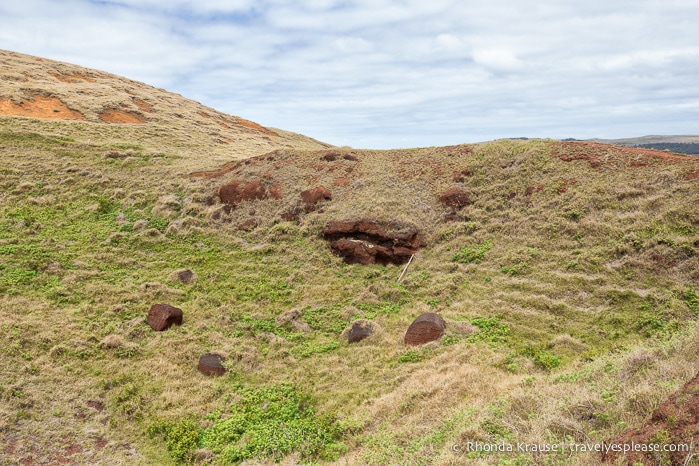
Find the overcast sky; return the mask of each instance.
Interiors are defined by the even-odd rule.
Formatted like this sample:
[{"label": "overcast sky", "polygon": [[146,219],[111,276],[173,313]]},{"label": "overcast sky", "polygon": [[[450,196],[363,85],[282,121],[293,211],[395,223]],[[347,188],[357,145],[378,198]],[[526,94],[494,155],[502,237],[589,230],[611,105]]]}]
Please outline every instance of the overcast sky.
[{"label": "overcast sky", "polygon": [[611,138],[658,134],[699,134],[699,0],[166,0],[2,0],[0,7],[0,48],[100,69],[178,93],[222,111],[274,127],[299,132],[333,144],[365,148],[418,147],[484,141],[504,137]]}]

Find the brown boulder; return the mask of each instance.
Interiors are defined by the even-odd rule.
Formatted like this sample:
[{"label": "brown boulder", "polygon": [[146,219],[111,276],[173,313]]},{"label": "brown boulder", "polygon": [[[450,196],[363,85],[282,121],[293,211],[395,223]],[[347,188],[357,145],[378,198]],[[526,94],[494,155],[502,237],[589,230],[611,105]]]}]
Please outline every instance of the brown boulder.
[{"label": "brown boulder", "polygon": [[347,339],[349,343],[355,343],[363,340],[371,336],[375,333],[373,325],[370,321],[362,320],[353,322],[347,333]]},{"label": "brown boulder", "polygon": [[208,353],[203,355],[199,358],[198,369],[202,374],[209,376],[219,376],[223,375],[226,371],[225,367],[221,364],[226,360],[222,356],[215,354]]},{"label": "brown boulder", "polygon": [[219,191],[219,196],[222,202],[234,206],[246,201],[266,199],[267,195],[265,188],[260,182],[254,181],[233,181],[221,187]]},{"label": "brown boulder", "polygon": [[330,161],[335,161],[340,155],[340,153],[335,151],[327,151],[321,158],[321,160]]},{"label": "brown boulder", "polygon": [[434,313],[424,313],[414,320],[406,332],[404,340],[405,344],[410,345],[418,345],[437,340],[443,336],[445,327],[445,322],[440,316]]},{"label": "brown boulder", "polygon": [[147,316],[147,323],[156,331],[162,331],[167,329],[173,325],[181,325],[183,318],[183,314],[182,310],[173,306],[166,304],[161,304],[159,303],[152,306]]},{"label": "brown boulder", "polygon": [[195,272],[189,269],[182,269],[174,272],[170,275],[170,279],[184,284],[190,284],[198,278]]},{"label": "brown boulder", "polygon": [[470,199],[470,194],[462,189],[454,187],[449,189],[439,196],[439,202],[448,207],[455,209],[460,209],[471,204]]},{"label": "brown boulder", "polygon": [[332,192],[324,187],[320,186],[315,188],[307,190],[300,193],[301,198],[305,205],[306,211],[309,212],[315,209],[315,205],[319,202],[323,200],[332,200]]}]

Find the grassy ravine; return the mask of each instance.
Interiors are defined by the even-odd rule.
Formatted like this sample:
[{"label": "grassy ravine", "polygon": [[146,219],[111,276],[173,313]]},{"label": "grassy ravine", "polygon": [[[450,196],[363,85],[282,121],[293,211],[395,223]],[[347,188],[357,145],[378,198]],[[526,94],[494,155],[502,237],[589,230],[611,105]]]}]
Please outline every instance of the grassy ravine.
[{"label": "grassy ravine", "polygon": [[[144,137],[137,142],[102,140],[86,145],[71,126],[4,118],[0,129],[0,411],[1,465],[28,459],[44,465],[67,458],[76,464],[273,463],[457,465],[595,464],[596,455],[466,454],[465,443],[597,443],[645,420],[656,405],[698,371],[699,182],[682,179],[699,164],[655,161],[642,169],[617,164],[593,170],[585,161],[564,162],[552,156],[554,141],[499,141],[460,152],[437,148],[380,152],[351,151],[361,162],[351,174],[362,182],[333,187],[333,201],[295,223],[280,221],[278,215],[302,188],[331,183],[330,173],[310,166],[320,158],[315,152],[288,152],[281,156],[298,162],[278,171],[260,164],[231,175],[234,179],[263,178],[268,171],[286,186],[282,205],[262,200],[221,217],[203,201],[226,179],[190,180],[184,174],[197,164],[186,148],[161,152]],[[327,220],[352,216],[414,221],[428,240],[401,284],[396,283],[400,267],[345,265],[332,254],[319,233]],[[395,175],[419,160],[473,172],[463,183],[475,202],[461,211],[462,222],[443,223],[436,196],[451,184],[451,171],[438,180],[430,170]],[[412,349],[402,345],[403,332],[418,314],[437,311],[447,320],[447,335],[439,342]],[[152,332],[143,320],[151,304],[164,301],[184,309],[184,325],[160,333]],[[225,356],[230,370],[222,378],[208,379],[195,370],[198,356],[212,350]],[[357,318],[371,319],[380,327],[376,337],[349,347],[340,333]],[[234,227],[254,210],[260,225],[247,233]],[[187,267],[198,275],[192,284],[177,283],[172,273]],[[522,192],[537,184],[543,187],[527,198]],[[310,169],[310,186],[302,186]],[[405,160],[403,167],[386,161]]]}]

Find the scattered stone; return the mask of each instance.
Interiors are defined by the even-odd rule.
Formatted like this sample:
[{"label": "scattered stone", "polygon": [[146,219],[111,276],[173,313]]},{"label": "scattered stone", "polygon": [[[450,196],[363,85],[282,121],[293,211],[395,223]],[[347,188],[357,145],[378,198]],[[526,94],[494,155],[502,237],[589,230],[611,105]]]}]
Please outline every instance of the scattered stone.
[{"label": "scattered stone", "polygon": [[266,191],[262,183],[255,181],[233,181],[221,187],[219,191],[219,196],[222,202],[231,206],[235,206],[242,202],[247,201],[266,199],[267,195]]},{"label": "scattered stone", "polygon": [[148,325],[156,331],[162,331],[167,329],[173,325],[181,325],[183,317],[183,313],[181,309],[175,307],[167,304],[161,304],[159,303],[152,306],[148,314],[147,319]]},{"label": "scattered stone", "polygon": [[455,209],[460,209],[471,204],[470,199],[469,193],[459,188],[454,187],[449,189],[439,196],[439,202],[448,207]]},{"label": "scattered stone", "polygon": [[423,245],[421,237],[416,227],[410,224],[398,222],[393,222],[386,225],[372,220],[358,220],[354,221],[332,221],[327,224],[323,232],[325,238],[330,241],[330,246],[334,253],[342,257],[347,264],[361,264],[366,265],[376,263],[385,264],[403,264]]},{"label": "scattered stone", "polygon": [[222,356],[215,354],[208,353],[203,355],[199,358],[198,369],[202,374],[209,376],[219,376],[223,375],[226,371],[225,367],[221,364],[226,360]]},{"label": "scattered stone", "polygon": [[405,344],[414,346],[437,340],[443,336],[445,328],[445,322],[440,316],[435,313],[424,313],[414,320],[407,330],[404,340]]},{"label": "scattered stone", "polygon": [[171,281],[177,281],[183,284],[190,284],[198,278],[195,272],[189,269],[183,269],[173,272],[170,276]]},{"label": "scattered stone", "polygon": [[349,343],[354,343],[359,342],[373,335],[374,335],[375,331],[373,322],[364,319],[353,322],[346,333],[346,336]]},{"label": "scattered stone", "polygon": [[301,198],[305,205],[305,209],[307,213],[314,210],[317,203],[323,200],[332,200],[332,192],[324,187],[320,186],[315,188],[304,191],[300,193]]},{"label": "scattered stone", "polygon": [[321,158],[321,160],[330,161],[335,161],[340,155],[338,152],[334,151],[327,151]]}]

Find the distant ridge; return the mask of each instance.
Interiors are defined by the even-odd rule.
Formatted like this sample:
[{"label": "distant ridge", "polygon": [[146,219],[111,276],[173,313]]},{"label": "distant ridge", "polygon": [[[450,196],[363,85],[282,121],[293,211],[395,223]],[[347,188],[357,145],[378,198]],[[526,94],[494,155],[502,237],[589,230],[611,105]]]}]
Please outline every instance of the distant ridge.
[{"label": "distant ridge", "polygon": [[676,153],[699,156],[699,135],[649,135],[641,137],[614,139],[591,139],[587,141],[643,148],[661,150],[665,150]]}]

